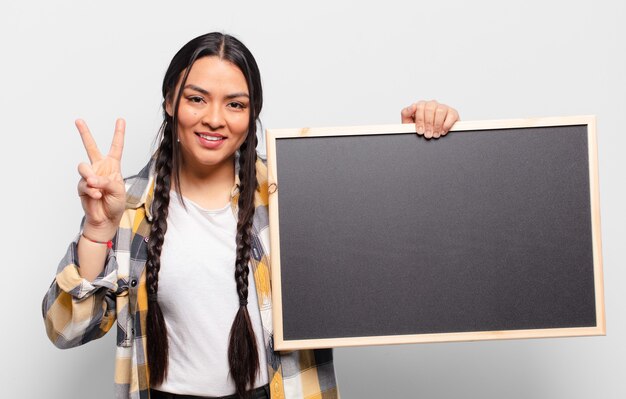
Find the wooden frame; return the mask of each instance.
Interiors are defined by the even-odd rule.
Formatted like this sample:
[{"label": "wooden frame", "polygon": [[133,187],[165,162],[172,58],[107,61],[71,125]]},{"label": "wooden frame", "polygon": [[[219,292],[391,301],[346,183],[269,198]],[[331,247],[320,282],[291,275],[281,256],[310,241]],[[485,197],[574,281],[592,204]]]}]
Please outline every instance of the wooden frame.
[{"label": "wooden frame", "polygon": [[596,126],[595,116],[573,116],[544,118],[474,121],[461,121],[456,123],[450,133],[475,130],[532,127],[578,125],[586,125],[588,134],[588,152],[593,251],[595,300],[596,312],[596,327],[555,328],[551,329],[466,332],[427,334],[401,335],[349,338],[333,338],[284,341],[283,334],[283,318],[281,288],[281,263],[280,251],[278,213],[279,189],[280,185],[277,180],[276,151],[276,141],[283,138],[335,136],[381,134],[397,134],[414,132],[415,126],[410,124],[321,128],[285,129],[267,129],[267,140],[269,199],[271,251],[271,269],[274,331],[274,348],[278,350],[287,350],[317,348],[370,345],[460,341],[578,336],[606,335],[604,303],[599,198]]}]

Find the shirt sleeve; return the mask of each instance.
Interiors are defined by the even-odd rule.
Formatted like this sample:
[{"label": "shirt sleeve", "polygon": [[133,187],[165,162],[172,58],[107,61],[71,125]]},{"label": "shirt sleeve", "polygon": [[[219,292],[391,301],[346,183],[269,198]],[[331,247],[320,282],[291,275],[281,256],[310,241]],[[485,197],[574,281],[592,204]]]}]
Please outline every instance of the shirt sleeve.
[{"label": "shirt sleeve", "polygon": [[333,351],[331,347],[327,349],[301,350],[281,352],[281,361],[285,398],[296,399],[314,398],[334,399],[339,398],[339,394],[335,374],[333,360]]},{"label": "shirt sleeve", "polygon": [[77,246],[84,227],[85,217],[83,217],[78,234],[68,247],[65,255],[60,262],[57,269],[57,273],[42,302],[42,311],[47,334],[54,345],[60,348],[69,348],[81,345],[103,336],[111,327],[115,321],[116,311],[117,271],[118,267],[114,249],[108,249],[103,271],[91,282],[80,276],[78,271],[79,265]]}]

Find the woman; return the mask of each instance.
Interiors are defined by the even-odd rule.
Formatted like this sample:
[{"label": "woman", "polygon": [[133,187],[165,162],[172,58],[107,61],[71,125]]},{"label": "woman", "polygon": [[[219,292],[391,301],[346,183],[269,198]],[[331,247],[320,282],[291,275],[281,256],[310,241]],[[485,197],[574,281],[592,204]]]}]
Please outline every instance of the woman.
[{"label": "woman", "polygon": [[[248,49],[234,37],[213,32],[191,40],[173,57],[162,84],[164,120],[158,135],[160,145],[148,164],[136,175],[123,180],[120,170],[125,121],[118,119],[109,155],[101,155],[85,123],[78,119],[76,123],[91,163],[80,163],[78,190],[85,213],[79,234],[70,245],[43,303],[43,313],[49,339],[60,348],[74,347],[103,336],[117,319],[116,397],[121,398],[233,397],[270,398],[338,397],[331,349],[278,352],[273,351],[268,249],[262,243],[267,242],[267,188],[265,164],[256,155],[256,126],[262,106],[262,91],[257,64]],[[428,138],[444,136],[459,117],[455,110],[434,101],[416,103],[402,110],[402,123],[415,123],[417,132]]]}]

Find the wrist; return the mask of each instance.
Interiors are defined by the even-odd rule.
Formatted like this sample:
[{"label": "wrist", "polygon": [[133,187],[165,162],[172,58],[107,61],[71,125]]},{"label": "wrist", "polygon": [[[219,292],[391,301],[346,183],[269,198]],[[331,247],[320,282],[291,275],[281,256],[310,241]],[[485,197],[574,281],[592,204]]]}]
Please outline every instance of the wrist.
[{"label": "wrist", "polygon": [[94,226],[90,224],[85,223],[82,233],[83,237],[90,241],[95,242],[103,242],[105,243],[112,240],[116,233],[118,227],[104,226]]},{"label": "wrist", "polygon": [[109,248],[112,248],[113,246],[112,240],[104,241],[100,241],[92,239],[87,236],[83,233],[80,236],[90,242],[100,245],[104,245]]}]

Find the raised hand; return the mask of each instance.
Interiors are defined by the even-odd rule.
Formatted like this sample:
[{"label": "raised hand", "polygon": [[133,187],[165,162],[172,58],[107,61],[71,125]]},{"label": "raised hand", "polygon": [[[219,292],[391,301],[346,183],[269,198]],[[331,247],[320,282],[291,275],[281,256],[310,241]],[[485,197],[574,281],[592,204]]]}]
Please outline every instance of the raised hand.
[{"label": "raised hand", "polygon": [[84,120],[79,119],[75,121],[91,164],[83,162],[78,165],[78,171],[81,176],[78,186],[78,191],[86,218],[84,231],[89,230],[91,239],[106,241],[113,237],[125,208],[126,197],[125,186],[121,172],[121,159],[124,141],[125,123],[124,119],[117,119],[113,139],[109,152],[105,157],[101,154]]},{"label": "raised hand", "polygon": [[455,109],[444,104],[439,103],[434,100],[429,101],[419,101],[408,106],[401,110],[401,115],[402,123],[415,123],[417,134],[422,135],[426,138],[438,138],[446,135],[455,122],[459,120],[459,114]]}]

